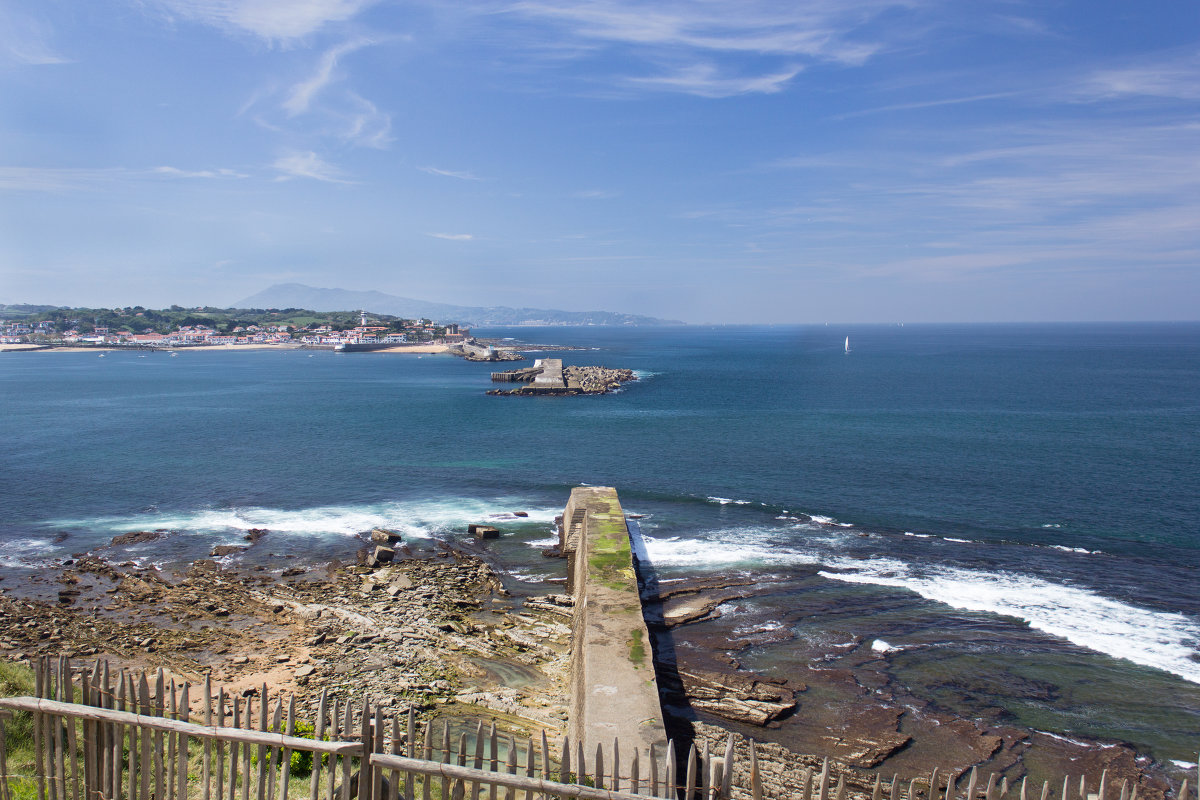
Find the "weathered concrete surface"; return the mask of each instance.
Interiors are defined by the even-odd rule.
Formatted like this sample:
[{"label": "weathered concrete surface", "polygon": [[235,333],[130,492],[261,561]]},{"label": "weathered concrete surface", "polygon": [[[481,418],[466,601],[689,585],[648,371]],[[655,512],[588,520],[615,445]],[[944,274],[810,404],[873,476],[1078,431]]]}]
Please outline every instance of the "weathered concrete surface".
[{"label": "weathered concrete surface", "polygon": [[643,615],[626,522],[615,489],[608,487],[581,487],[573,490],[564,514],[560,536],[561,550],[568,559],[568,586],[575,599],[571,664],[570,735],[573,741],[582,742],[590,765],[598,744],[603,747],[608,769],[614,738],[620,741],[622,773],[626,775],[635,748],[644,764],[652,742],[662,754],[666,737],[648,632]]},{"label": "weathered concrete surface", "polygon": [[534,367],[540,367],[542,371],[534,377],[532,385],[534,389],[551,389],[558,390],[565,389],[566,385],[563,375],[562,359],[540,359],[535,361]]}]

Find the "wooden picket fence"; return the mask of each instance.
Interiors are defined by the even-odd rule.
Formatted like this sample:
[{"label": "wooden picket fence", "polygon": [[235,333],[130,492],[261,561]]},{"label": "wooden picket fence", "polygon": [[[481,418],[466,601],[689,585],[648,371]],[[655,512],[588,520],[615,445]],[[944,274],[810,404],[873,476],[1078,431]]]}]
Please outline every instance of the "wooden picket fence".
[{"label": "wooden picket fence", "polygon": [[[438,733],[428,724],[419,737],[413,708],[398,713],[367,701],[345,702],[322,693],[311,724],[298,718],[295,697],[271,696],[266,684],[254,695],[229,694],[206,679],[200,688],[142,672],[111,670],[105,661],[74,671],[67,659],[43,657],[35,666],[35,697],[0,698],[0,800],[248,800],[300,800],[306,793],[309,800],[544,800],[558,797],[591,800],[727,800],[732,797],[763,800],[765,779],[753,740],[742,745],[746,753],[734,787],[736,740],[731,733],[722,754],[712,754],[705,743],[678,759],[673,742],[645,753],[597,746],[589,764],[582,744],[563,737],[555,760],[544,730],[538,741],[499,735],[494,726],[452,736],[448,724]],[[799,800],[933,800],[1138,800],[1138,786],[1112,786],[1104,773],[1096,783],[1068,777],[1036,787],[1010,786],[1007,778],[980,780],[978,773],[938,772],[910,780],[874,778],[873,786],[847,786],[844,769],[835,777],[826,758],[820,770],[808,768],[784,792]],[[29,711],[33,720],[33,771],[26,775],[10,773],[4,717],[14,711]],[[307,754],[307,784],[292,774],[292,754]],[[1200,800],[1184,780],[1173,800]],[[200,698],[200,715],[192,713],[192,699]]]},{"label": "wooden picket fence", "polygon": [[[609,749],[598,747],[588,764],[582,745],[564,737],[555,760],[546,736],[520,741],[479,724],[473,737],[464,731],[454,738],[444,725],[439,738],[431,725],[418,738],[413,708],[397,714],[364,698],[357,704],[321,695],[314,722],[299,736],[295,698],[271,697],[265,684],[254,696],[230,695],[207,679],[200,688],[166,679],[161,669],[154,675],[114,669],[99,661],[76,674],[67,659],[42,658],[35,666],[35,697],[0,698],[0,709],[29,712],[33,715],[34,762],[32,775],[13,775],[9,769],[4,726],[0,721],[0,800],[19,800],[12,786],[36,786],[36,800],[254,800],[287,800],[299,790],[292,774],[292,753],[312,754],[305,792],[310,800],[432,800],[570,798],[589,800],[643,800],[684,797],[718,800],[729,797],[730,787],[723,760],[691,748],[682,770],[677,768],[674,745],[649,750],[647,761],[636,751],[621,758],[619,741]],[[196,697],[201,698],[199,720],[191,708]]]}]

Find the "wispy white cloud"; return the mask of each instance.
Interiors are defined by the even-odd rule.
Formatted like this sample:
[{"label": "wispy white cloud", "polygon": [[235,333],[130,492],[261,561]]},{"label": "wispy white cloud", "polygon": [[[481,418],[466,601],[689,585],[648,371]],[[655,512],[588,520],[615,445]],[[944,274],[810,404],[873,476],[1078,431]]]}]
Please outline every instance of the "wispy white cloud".
[{"label": "wispy white cloud", "polygon": [[1092,100],[1107,100],[1135,97],[1151,97],[1184,100],[1200,100],[1200,56],[1190,53],[1187,57],[1142,64],[1098,69],[1084,78],[1075,91],[1077,99]]},{"label": "wispy white cloud", "polygon": [[725,76],[714,64],[702,63],[686,67],[672,74],[629,78],[625,81],[632,86],[682,92],[707,98],[721,98],[753,93],[773,94],[782,90],[801,70],[801,66],[790,67],[778,73],[749,76]]},{"label": "wispy white cloud", "polygon": [[340,135],[342,139],[357,145],[381,149],[387,148],[393,141],[391,134],[391,116],[381,110],[373,103],[354,93],[348,93],[346,98],[348,106],[342,117],[343,126]]},{"label": "wispy white cloud", "polygon": [[446,170],[431,166],[423,166],[417,168],[421,171],[434,175],[453,178],[470,181],[480,181],[484,180],[470,172],[466,171]]},{"label": "wispy white cloud", "polygon": [[279,174],[276,180],[286,180],[294,178],[307,178],[325,182],[346,184],[353,182],[346,179],[340,171],[320,158],[314,151],[291,153],[280,157],[271,165]]},{"label": "wispy white cloud", "polygon": [[242,179],[250,176],[244,173],[224,168],[213,170],[185,170],[169,166],[161,166],[147,169],[118,167],[106,168],[53,168],[31,167],[0,167],[0,191],[45,192],[51,193],[99,189],[109,187],[116,183],[165,179]]},{"label": "wispy white cloud", "polygon": [[461,234],[454,234],[433,232],[426,234],[433,238],[454,241],[468,241],[474,239],[474,235],[465,233]]},{"label": "wispy white cloud", "polygon": [[678,46],[699,50],[808,56],[851,64],[861,63],[880,47],[871,40],[854,40],[854,31],[886,9],[916,6],[904,0],[828,0],[798,4],[788,4],[749,0],[739,4],[734,14],[724,2],[660,2],[652,6],[627,0],[592,0],[588,2],[561,0],[557,2],[518,2],[510,8],[517,13],[559,22],[581,37],[633,45]]},{"label": "wispy white cloud", "polygon": [[229,178],[240,179],[249,177],[247,174],[224,168],[213,170],[201,170],[191,171],[169,166],[160,166],[153,169],[153,173],[168,177],[190,179],[214,179]]},{"label": "wispy white cloud", "polygon": [[342,57],[372,43],[369,39],[358,39],[345,42],[327,50],[322,54],[312,75],[306,79],[294,85],[283,103],[284,108],[291,117],[307,112],[315,96],[334,79],[334,71]]},{"label": "wispy white cloud", "polygon": [[[680,92],[715,98],[751,93],[779,92],[811,61],[860,66],[887,46],[877,33],[867,33],[868,25],[886,11],[918,7],[922,0],[817,0],[802,4],[747,0],[733,9],[724,3],[669,0],[651,5],[624,0],[529,0],[509,5],[509,12],[559,27],[568,44],[577,44],[579,58],[593,54],[598,47],[620,48],[652,65],[648,74],[614,78],[624,88]],[[747,75],[746,56],[758,57],[758,71]],[[675,66],[664,73],[659,65],[672,62]]]},{"label": "wispy white cloud", "polygon": [[49,43],[51,33],[45,24],[37,18],[20,13],[16,8],[0,4],[0,60],[5,60],[19,64],[33,66],[70,63],[70,59],[59,54]]},{"label": "wispy white cloud", "polygon": [[941,98],[904,103],[892,104],[859,110],[834,116],[833,119],[842,120],[874,114],[895,111],[917,110],[945,106],[966,104],[1014,97],[1022,93],[1015,91],[1005,91],[946,98]]},{"label": "wispy white cloud", "polygon": [[380,0],[151,0],[170,14],[232,32],[249,33],[270,41],[285,42],[309,36],[329,24],[347,21]]},{"label": "wispy white cloud", "polygon": [[369,38],[358,37],[329,48],[320,54],[307,76],[283,89],[277,87],[264,87],[253,93],[239,109],[238,115],[248,115],[262,128],[285,136],[291,142],[307,139],[332,139],[357,146],[384,149],[392,143],[392,116],[353,89],[340,85],[349,80],[344,60],[351,54],[368,47],[394,40],[398,37]]}]

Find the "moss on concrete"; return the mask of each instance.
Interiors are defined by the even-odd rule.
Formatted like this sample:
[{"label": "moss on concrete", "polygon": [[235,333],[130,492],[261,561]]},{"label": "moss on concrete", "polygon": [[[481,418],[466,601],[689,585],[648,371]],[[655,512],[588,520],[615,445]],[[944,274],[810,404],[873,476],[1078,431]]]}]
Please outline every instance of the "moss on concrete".
[{"label": "moss on concrete", "polygon": [[629,658],[637,670],[645,662],[645,650],[642,630],[634,628],[631,632],[631,637],[629,641]]}]

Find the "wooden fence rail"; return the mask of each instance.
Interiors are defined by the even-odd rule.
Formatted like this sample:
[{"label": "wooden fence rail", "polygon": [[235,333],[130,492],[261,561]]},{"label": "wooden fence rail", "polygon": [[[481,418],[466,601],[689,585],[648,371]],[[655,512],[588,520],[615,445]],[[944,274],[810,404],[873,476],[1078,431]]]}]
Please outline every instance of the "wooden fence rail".
[{"label": "wooden fence rail", "polygon": [[[344,702],[323,693],[310,719],[298,718],[295,697],[272,696],[266,684],[249,696],[230,694],[207,679],[198,687],[168,679],[162,669],[153,674],[111,669],[104,661],[77,670],[65,659],[44,658],[35,664],[35,697],[0,698],[0,711],[28,713],[33,718],[32,767],[26,775],[12,772],[4,721],[0,721],[0,800],[240,800],[299,800],[298,794],[312,800],[414,800],[574,798],[633,800],[686,797],[707,800],[728,799],[730,786],[720,758],[706,759],[692,747],[685,770],[676,768],[674,745],[619,757],[620,743],[585,754],[582,745],[564,737],[555,752],[545,734],[521,741],[478,723],[473,736],[463,732],[452,738],[449,726],[426,725],[419,739],[414,709],[396,712],[368,701]],[[293,762],[303,763],[302,776],[293,775]]]},{"label": "wooden fence rail", "polygon": [[[396,712],[362,698],[357,704],[322,694],[310,719],[297,716],[295,697],[271,696],[266,685],[249,696],[229,694],[206,678],[200,688],[167,679],[162,669],[153,674],[111,670],[105,661],[75,671],[67,660],[44,658],[35,664],[35,697],[0,698],[0,800],[251,800],[402,800],[546,800],[577,797],[586,800],[729,800],[762,800],[765,793],[801,800],[988,800],[1138,800],[1138,786],[1112,786],[1104,773],[1097,782],[1067,777],[1036,787],[991,775],[983,782],[975,768],[967,774],[937,771],[910,780],[874,778],[873,787],[847,787],[847,770],[833,770],[827,758],[820,769],[803,769],[798,783],[765,791],[769,776],[761,770],[753,740],[743,743],[744,759],[735,765],[736,737],[728,736],[723,754],[711,753],[707,743],[677,754],[674,743],[639,754],[615,742],[590,754],[565,736],[554,750],[545,734],[521,741],[478,723],[473,735],[427,724],[419,736],[414,709]],[[10,771],[13,749],[6,733],[13,712],[26,712],[32,719],[31,768],[27,775]],[[1200,800],[1184,780],[1173,800]]]}]

